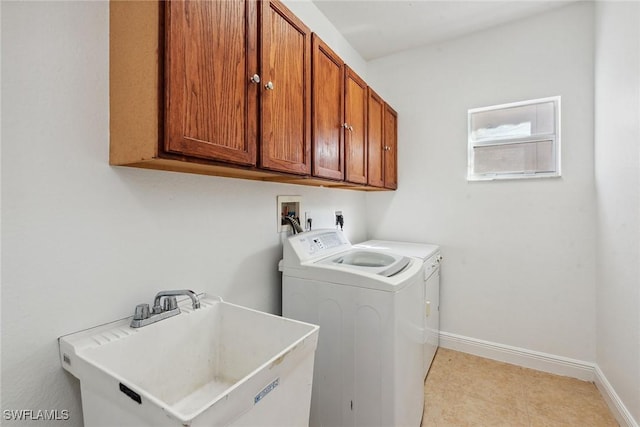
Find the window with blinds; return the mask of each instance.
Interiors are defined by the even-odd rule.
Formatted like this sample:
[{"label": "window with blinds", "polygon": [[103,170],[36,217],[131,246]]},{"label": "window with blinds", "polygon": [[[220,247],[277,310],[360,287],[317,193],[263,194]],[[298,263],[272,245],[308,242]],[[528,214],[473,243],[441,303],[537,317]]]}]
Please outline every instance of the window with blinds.
[{"label": "window with blinds", "polygon": [[560,176],[560,96],[473,109],[468,110],[468,181],[484,180],[553,177]]}]

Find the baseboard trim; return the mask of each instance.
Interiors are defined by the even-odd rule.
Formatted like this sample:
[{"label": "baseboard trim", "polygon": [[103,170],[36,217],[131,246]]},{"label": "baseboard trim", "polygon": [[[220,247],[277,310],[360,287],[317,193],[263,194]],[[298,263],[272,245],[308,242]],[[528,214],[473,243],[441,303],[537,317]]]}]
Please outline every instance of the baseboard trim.
[{"label": "baseboard trim", "polygon": [[441,331],[439,336],[441,347],[520,366],[554,374],[572,377],[587,381],[594,382],[618,422],[622,427],[640,427],[608,381],[598,365],[588,362],[549,354],[477,339]]},{"label": "baseboard trim", "polygon": [[595,365],[595,383],[601,394],[614,415],[616,419],[621,426],[634,427],[640,427],[626,407],[611,385],[598,365]]},{"label": "baseboard trim", "polygon": [[491,359],[558,375],[567,376],[587,381],[595,381],[594,364],[587,362],[530,350],[476,339],[440,331],[440,343],[442,347],[460,351]]}]

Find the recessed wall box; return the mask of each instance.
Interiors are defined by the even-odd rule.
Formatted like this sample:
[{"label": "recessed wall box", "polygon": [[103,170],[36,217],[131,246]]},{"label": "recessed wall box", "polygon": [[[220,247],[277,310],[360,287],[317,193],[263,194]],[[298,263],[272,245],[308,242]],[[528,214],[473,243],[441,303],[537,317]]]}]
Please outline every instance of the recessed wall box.
[{"label": "recessed wall box", "polygon": [[277,230],[279,233],[292,231],[291,225],[284,219],[288,216],[292,217],[302,224],[300,219],[302,210],[301,206],[302,196],[277,196]]}]

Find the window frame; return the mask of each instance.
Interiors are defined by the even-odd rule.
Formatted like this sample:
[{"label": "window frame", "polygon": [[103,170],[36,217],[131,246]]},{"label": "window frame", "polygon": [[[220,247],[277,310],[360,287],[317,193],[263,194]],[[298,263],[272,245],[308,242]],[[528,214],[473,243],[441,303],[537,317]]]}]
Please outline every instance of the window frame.
[{"label": "window frame", "polygon": [[[469,109],[467,115],[468,156],[467,181],[484,181],[503,180],[549,178],[561,177],[561,96],[548,97],[522,101],[477,108]],[[492,139],[486,139],[479,142],[472,138],[472,119],[474,114],[485,112],[504,110],[510,108],[553,102],[554,106],[554,133],[538,134],[528,136],[512,137],[499,137]],[[536,143],[550,140],[553,144],[552,153],[554,160],[554,171],[530,172],[525,171],[511,172],[474,173],[475,160],[475,149],[479,147],[492,147],[503,145],[513,146],[523,143]]]}]

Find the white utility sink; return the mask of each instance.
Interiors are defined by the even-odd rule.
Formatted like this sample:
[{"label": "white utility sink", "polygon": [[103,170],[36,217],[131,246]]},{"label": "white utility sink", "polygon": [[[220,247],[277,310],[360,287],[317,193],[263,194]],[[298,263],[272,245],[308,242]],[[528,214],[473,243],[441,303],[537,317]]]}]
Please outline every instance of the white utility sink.
[{"label": "white utility sink", "polygon": [[223,302],[218,298],[204,295],[200,298],[201,308],[193,310],[190,300],[180,304],[180,314],[140,328],[130,328],[130,318],[58,338],[62,366],[80,380],[85,426],[261,426],[308,426],[314,359],[319,327]]}]

